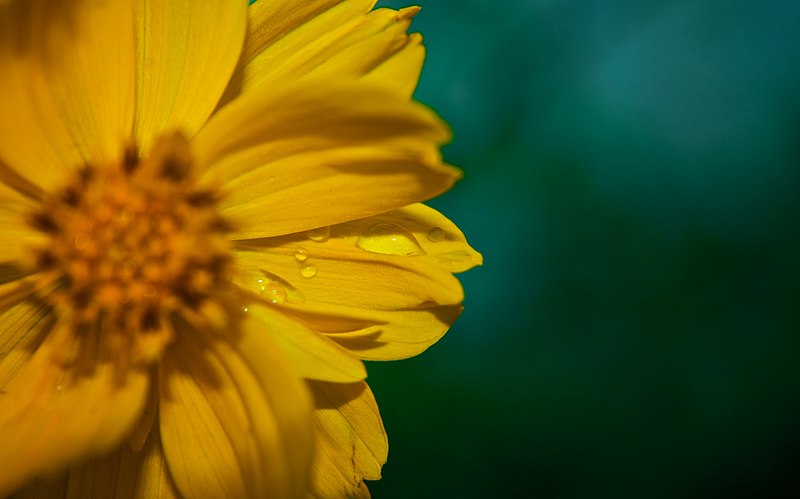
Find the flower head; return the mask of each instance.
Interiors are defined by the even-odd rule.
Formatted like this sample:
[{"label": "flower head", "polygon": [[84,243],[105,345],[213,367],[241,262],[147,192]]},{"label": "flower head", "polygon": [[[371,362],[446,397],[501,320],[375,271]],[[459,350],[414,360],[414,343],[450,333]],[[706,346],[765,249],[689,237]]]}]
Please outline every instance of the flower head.
[{"label": "flower head", "polygon": [[453,275],[482,262],[456,226],[436,211],[418,203],[450,188],[460,172],[442,163],[438,147],[450,137],[446,126],[430,111],[411,100],[424,56],[420,35],[406,33],[415,9],[372,11],[372,0],[248,1],[62,0],[5,0],[0,7],[0,331],[0,494],[59,494],[71,497],[273,497],[369,495],[363,480],[378,478],[387,453],[386,438],[362,360],[387,360],[415,356],[437,340],[461,312],[462,288]]}]

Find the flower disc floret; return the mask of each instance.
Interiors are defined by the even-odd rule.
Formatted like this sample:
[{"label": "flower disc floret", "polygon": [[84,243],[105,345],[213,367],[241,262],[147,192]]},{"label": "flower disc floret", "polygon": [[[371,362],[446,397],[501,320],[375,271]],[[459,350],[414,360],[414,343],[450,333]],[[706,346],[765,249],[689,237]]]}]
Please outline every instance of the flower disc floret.
[{"label": "flower disc floret", "polygon": [[137,341],[138,356],[153,357],[171,338],[171,320],[176,314],[191,317],[203,316],[201,311],[214,306],[214,293],[227,278],[231,259],[225,237],[227,226],[217,212],[218,193],[213,189],[199,187],[192,176],[192,162],[188,142],[178,134],[161,139],[149,157],[142,159],[130,147],[120,160],[82,168],[60,189],[47,196],[40,210],[31,216],[31,225],[46,233],[47,244],[37,249],[34,265],[44,278],[57,283],[49,299],[60,318],[66,319],[74,331],[96,327],[100,322],[123,335],[150,337],[150,342]]}]

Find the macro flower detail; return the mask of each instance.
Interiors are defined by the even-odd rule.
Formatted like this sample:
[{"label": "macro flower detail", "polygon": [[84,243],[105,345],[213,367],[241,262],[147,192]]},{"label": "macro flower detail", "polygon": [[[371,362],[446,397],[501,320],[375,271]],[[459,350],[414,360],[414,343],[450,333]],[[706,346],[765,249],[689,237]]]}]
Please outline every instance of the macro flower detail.
[{"label": "macro flower detail", "polygon": [[7,0],[0,3],[0,297],[0,497],[368,497],[365,481],[379,479],[388,453],[387,439],[363,361],[400,359],[416,355],[438,340],[459,315],[464,292],[454,275],[482,262],[453,222],[420,202],[446,191],[461,173],[442,162],[439,150],[450,134],[436,114],[411,99],[425,54],[419,35],[406,33],[416,9],[372,9],[375,2],[362,0],[248,1],[64,0]]}]

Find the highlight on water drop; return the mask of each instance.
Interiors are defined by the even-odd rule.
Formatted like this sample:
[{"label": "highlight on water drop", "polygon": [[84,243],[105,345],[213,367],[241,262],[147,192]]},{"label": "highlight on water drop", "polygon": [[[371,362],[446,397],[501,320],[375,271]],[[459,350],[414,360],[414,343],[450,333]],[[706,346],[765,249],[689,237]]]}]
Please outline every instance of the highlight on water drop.
[{"label": "highlight on water drop", "polygon": [[425,255],[426,253],[412,233],[400,225],[388,223],[379,223],[371,227],[357,238],[356,246],[366,251],[381,254],[403,256],[416,256]]},{"label": "highlight on water drop", "polygon": [[308,254],[306,250],[302,248],[300,248],[295,251],[294,255],[295,259],[299,262],[304,262],[308,259]]},{"label": "highlight on water drop", "polygon": [[311,240],[317,242],[326,242],[330,237],[330,227],[326,226],[315,229],[310,230],[306,232],[306,236]]},{"label": "highlight on water drop", "polygon": [[427,239],[432,242],[439,242],[445,240],[445,235],[444,230],[439,227],[432,227],[427,234]]},{"label": "highlight on water drop", "polygon": [[309,278],[313,277],[316,273],[317,270],[315,265],[306,265],[300,268],[300,272],[301,276],[305,278]]}]

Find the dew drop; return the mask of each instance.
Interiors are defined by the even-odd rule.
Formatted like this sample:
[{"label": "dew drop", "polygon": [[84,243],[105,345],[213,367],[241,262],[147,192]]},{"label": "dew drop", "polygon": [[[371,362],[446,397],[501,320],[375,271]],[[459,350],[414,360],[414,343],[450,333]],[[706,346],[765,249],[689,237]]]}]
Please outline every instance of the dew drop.
[{"label": "dew drop", "polygon": [[242,309],[243,312],[246,313],[250,310],[249,309],[247,306],[243,306]]},{"label": "dew drop", "polygon": [[299,262],[303,262],[307,260],[308,256],[308,254],[306,250],[302,248],[298,248],[294,255],[295,259]]},{"label": "dew drop", "polygon": [[306,265],[302,267],[301,266],[300,272],[301,276],[306,278],[310,278],[314,276],[316,273],[316,267],[313,265]]},{"label": "dew drop", "polygon": [[445,234],[443,230],[439,227],[433,227],[428,231],[427,235],[427,239],[432,242],[439,242],[445,239]]},{"label": "dew drop", "polygon": [[327,227],[323,227],[311,230],[306,233],[307,237],[313,241],[318,242],[324,242],[328,240],[330,236],[330,227],[325,226]]},{"label": "dew drop", "polygon": [[287,296],[287,292],[286,288],[282,285],[278,283],[272,283],[266,293],[267,298],[273,303],[282,303],[286,301]]},{"label": "dew drop", "polygon": [[61,385],[57,385],[56,389],[58,390],[56,391],[61,391],[63,390],[63,386]]},{"label": "dew drop", "polygon": [[399,225],[386,223],[380,223],[371,227],[357,239],[356,246],[366,251],[380,254],[406,256],[414,256],[425,255],[426,253],[413,235],[407,230]]}]

